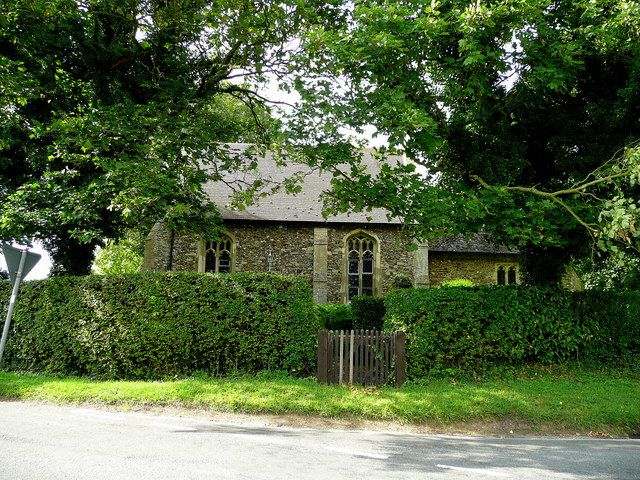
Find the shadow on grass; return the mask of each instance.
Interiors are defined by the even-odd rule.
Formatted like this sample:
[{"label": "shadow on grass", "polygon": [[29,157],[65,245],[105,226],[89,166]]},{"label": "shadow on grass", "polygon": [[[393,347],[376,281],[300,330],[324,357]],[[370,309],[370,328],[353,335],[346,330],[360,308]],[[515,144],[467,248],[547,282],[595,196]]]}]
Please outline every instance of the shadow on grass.
[{"label": "shadow on grass", "polygon": [[0,371],[0,397],[4,400],[31,398],[33,391],[54,383],[68,382],[69,380],[63,378],[59,378],[23,373],[10,373]]},{"label": "shadow on grass", "polygon": [[174,406],[256,414],[288,414],[349,419],[390,421],[411,424],[428,424],[444,428],[454,424],[492,422],[506,426],[513,425],[519,430],[548,432],[602,432],[616,435],[625,434],[637,437],[640,432],[640,406],[637,401],[640,386],[636,381],[624,380],[603,385],[597,378],[577,384],[572,381],[525,380],[521,381],[452,383],[444,380],[433,381],[422,385],[410,385],[400,389],[386,388],[345,387],[321,385],[310,379],[245,377],[211,378],[199,376],[189,379],[160,382],[124,381],[101,381],[71,377],[61,378],[0,372],[0,399],[36,399],[59,402],[93,402],[114,404]]}]

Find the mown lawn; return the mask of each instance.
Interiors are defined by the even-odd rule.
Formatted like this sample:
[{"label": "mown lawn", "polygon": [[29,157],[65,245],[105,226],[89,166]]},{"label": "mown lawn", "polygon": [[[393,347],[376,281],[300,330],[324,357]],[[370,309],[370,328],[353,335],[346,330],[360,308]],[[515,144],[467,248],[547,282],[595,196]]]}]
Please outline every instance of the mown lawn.
[{"label": "mown lawn", "polygon": [[596,372],[577,370],[549,370],[537,367],[506,378],[475,381],[430,380],[400,388],[381,388],[345,387],[318,385],[314,379],[299,379],[281,375],[245,376],[219,379],[200,376],[188,379],[171,381],[101,381],[72,377],[63,378],[0,372],[0,398],[78,403],[87,402],[115,405],[148,406],[166,405],[222,411],[368,419],[420,424],[425,423],[438,427],[473,423],[506,421],[526,426],[527,431],[535,432],[580,433],[599,432],[612,435],[640,436],[640,375],[632,373]]}]

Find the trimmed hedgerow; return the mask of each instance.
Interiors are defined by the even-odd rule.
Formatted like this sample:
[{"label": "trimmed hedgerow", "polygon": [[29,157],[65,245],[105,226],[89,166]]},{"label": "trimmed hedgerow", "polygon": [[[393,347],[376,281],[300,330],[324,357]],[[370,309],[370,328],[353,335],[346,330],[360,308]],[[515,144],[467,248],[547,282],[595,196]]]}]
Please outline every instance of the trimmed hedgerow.
[{"label": "trimmed hedgerow", "polygon": [[359,330],[364,329],[382,330],[385,312],[385,307],[384,298],[364,295],[356,296],[351,299],[351,308],[355,318],[354,327]]},{"label": "trimmed hedgerow", "polygon": [[[315,359],[315,347],[318,325],[310,288],[303,279],[288,276],[242,273],[223,275],[172,272],[80,277],[62,277],[30,282],[22,286],[3,365],[9,369],[57,374],[87,375],[105,378],[163,378],[188,375],[197,370],[221,376],[231,372],[255,372],[266,369],[303,373],[311,372]],[[9,289],[6,281],[0,287],[0,309],[6,311]]]},{"label": "trimmed hedgerow", "polygon": [[350,330],[354,328],[355,317],[350,306],[343,304],[316,304],[318,314],[320,327],[329,330]]},{"label": "trimmed hedgerow", "polygon": [[537,287],[486,287],[394,290],[386,298],[385,329],[407,332],[407,360],[409,377],[414,379],[435,374],[449,374],[479,372],[501,365],[522,365],[528,363],[555,363],[571,360],[622,364],[640,356],[640,292],[584,292],[574,293],[563,290]]}]

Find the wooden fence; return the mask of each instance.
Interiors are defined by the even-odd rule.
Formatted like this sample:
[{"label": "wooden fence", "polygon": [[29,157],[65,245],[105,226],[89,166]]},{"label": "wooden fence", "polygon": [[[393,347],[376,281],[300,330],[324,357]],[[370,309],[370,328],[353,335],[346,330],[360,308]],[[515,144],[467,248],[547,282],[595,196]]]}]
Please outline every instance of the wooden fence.
[{"label": "wooden fence", "polygon": [[318,367],[317,378],[319,383],[375,385],[390,385],[401,386],[406,379],[405,336],[403,332],[384,333],[377,331],[362,330],[358,331],[329,331],[323,330],[318,333]]}]

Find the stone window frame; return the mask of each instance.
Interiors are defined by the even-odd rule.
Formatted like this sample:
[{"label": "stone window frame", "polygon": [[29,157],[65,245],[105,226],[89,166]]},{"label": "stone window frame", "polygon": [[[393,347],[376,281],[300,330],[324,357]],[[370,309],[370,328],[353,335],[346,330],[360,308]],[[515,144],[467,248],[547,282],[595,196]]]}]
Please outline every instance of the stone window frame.
[{"label": "stone window frame", "polygon": [[[236,237],[228,231],[226,231],[221,234],[221,237],[227,237],[231,242],[231,250],[230,254],[231,256],[230,269],[229,273],[233,273],[236,272],[237,245],[238,243]],[[205,272],[206,250],[206,244],[208,240],[203,238],[199,241],[198,250],[198,272],[203,273]]]},{"label": "stone window frame", "polygon": [[381,255],[380,240],[378,236],[367,230],[359,228],[350,231],[342,237],[342,267],[341,298],[345,304],[349,304],[348,293],[348,256],[349,252],[348,243],[352,237],[361,236],[365,236],[369,237],[373,240],[374,256],[373,283],[373,296],[379,296],[381,291],[382,282]]},{"label": "stone window frame", "polygon": [[494,273],[493,277],[496,285],[500,285],[498,282],[498,274],[500,267],[504,268],[505,274],[505,285],[513,285],[513,283],[508,283],[508,273],[511,268],[515,269],[516,278],[515,285],[519,285],[521,282],[520,264],[516,262],[500,262],[495,264]]}]

